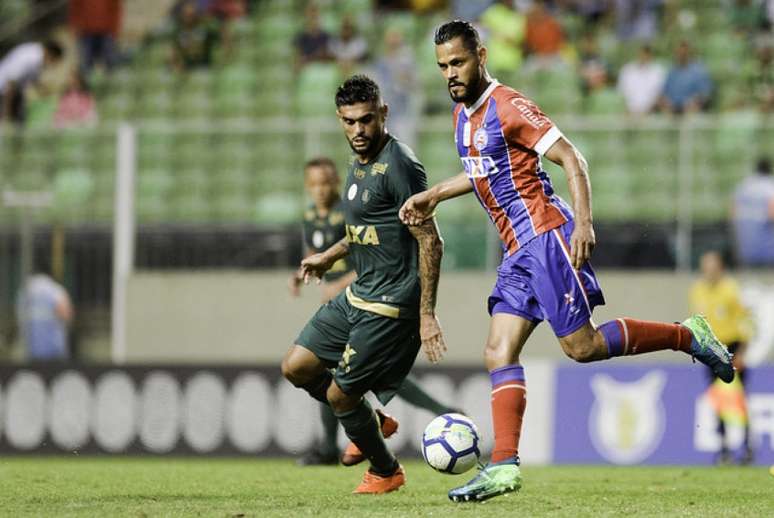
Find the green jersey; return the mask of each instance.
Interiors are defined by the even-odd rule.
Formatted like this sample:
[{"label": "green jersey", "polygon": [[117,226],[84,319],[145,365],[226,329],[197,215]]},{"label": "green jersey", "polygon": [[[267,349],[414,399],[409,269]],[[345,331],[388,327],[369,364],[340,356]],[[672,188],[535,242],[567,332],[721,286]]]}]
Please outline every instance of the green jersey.
[{"label": "green jersey", "polygon": [[[309,206],[304,215],[303,230],[304,247],[306,252],[317,253],[324,251],[345,237],[345,229],[344,216],[341,199],[329,209],[327,215],[323,216],[319,213],[314,205]],[[324,280],[329,281],[335,280],[353,269],[345,256],[336,262],[324,276]]]},{"label": "green jersey", "polygon": [[362,164],[353,156],[350,161],[342,202],[346,227],[346,236],[350,247],[348,256],[357,274],[357,278],[347,290],[347,297],[351,305],[361,309],[392,318],[418,318],[420,287],[418,272],[418,245],[408,228],[399,220],[398,211],[405,201],[414,194],[426,190],[427,186],[425,170],[410,148],[390,135],[381,152],[367,164]]}]

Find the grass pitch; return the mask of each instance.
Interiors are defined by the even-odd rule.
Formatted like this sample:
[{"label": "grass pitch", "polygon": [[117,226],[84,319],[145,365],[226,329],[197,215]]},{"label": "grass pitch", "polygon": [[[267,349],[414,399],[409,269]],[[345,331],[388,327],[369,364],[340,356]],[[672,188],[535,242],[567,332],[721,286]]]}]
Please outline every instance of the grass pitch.
[{"label": "grass pitch", "polygon": [[218,516],[222,517],[369,516],[465,516],[469,517],[542,516],[730,516],[759,517],[774,516],[774,479],[766,468],[608,467],[523,467],[524,486],[521,492],[478,504],[454,504],[447,500],[446,490],[465,481],[473,472],[456,477],[437,474],[418,461],[405,461],[408,484],[398,492],[380,496],[358,496],[349,494],[361,478],[365,467],[297,468],[292,460],[240,459],[106,458],[70,457],[66,458],[0,458],[0,516]]}]

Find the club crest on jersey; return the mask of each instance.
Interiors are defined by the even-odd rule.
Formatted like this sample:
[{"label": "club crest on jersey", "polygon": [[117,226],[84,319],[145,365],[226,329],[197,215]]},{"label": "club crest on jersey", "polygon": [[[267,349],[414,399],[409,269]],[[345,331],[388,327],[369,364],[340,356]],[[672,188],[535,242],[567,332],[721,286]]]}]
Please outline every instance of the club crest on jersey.
[{"label": "club crest on jersey", "polygon": [[324,244],[324,233],[319,230],[315,230],[312,236],[312,242],[315,248],[319,249],[320,247],[321,249]]},{"label": "club crest on jersey", "polygon": [[488,134],[485,128],[481,128],[477,129],[475,133],[474,132],[473,143],[477,150],[481,151],[487,146],[488,142]]},{"label": "club crest on jersey", "polygon": [[361,199],[363,204],[367,204],[370,199],[370,193],[368,189],[364,189],[363,194],[362,192]]},{"label": "club crest on jersey", "polygon": [[354,175],[357,179],[361,179],[365,178],[366,174],[367,173],[363,170],[358,168],[354,170]]},{"label": "club crest on jersey", "polygon": [[664,434],[666,414],[662,400],[662,393],[667,380],[665,372],[653,371],[638,380],[627,382],[620,382],[605,374],[595,374],[590,381],[590,386],[595,397],[589,418],[589,430],[592,443],[597,451],[606,459],[617,464],[635,464],[646,460],[660,444]]},{"label": "club crest on jersey", "polygon": [[347,196],[350,201],[354,200],[357,194],[357,190],[358,190],[357,186],[358,185],[353,183],[348,190]]}]

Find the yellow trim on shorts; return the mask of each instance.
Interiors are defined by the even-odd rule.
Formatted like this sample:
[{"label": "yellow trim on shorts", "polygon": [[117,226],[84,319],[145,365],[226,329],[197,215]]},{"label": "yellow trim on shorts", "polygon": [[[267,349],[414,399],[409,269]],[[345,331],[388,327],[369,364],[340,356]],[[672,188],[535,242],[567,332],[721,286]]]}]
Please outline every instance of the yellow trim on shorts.
[{"label": "yellow trim on shorts", "polygon": [[390,318],[397,319],[399,316],[399,308],[382,303],[370,302],[360,298],[353,294],[349,286],[346,289],[346,296],[349,303],[354,307],[366,311]]}]

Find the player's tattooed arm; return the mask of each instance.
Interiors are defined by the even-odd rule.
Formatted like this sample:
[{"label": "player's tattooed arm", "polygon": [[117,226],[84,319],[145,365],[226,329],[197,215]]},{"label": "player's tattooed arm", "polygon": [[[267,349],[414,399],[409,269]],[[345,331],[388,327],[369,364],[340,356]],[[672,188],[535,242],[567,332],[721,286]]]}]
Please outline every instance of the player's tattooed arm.
[{"label": "player's tattooed arm", "polygon": [[573,267],[578,269],[590,258],[595,245],[595,234],[593,228],[593,222],[591,204],[591,189],[588,172],[588,165],[584,157],[574,145],[563,136],[546,152],[545,157],[563,168],[567,176],[568,186],[572,199],[575,218],[575,228],[570,239],[571,259]]},{"label": "player's tattooed arm", "polygon": [[304,283],[307,285],[311,278],[315,278],[319,284],[322,277],[332,266],[337,260],[345,256],[349,253],[349,244],[346,238],[343,238],[323,252],[312,255],[301,261],[300,272],[303,277]]},{"label": "player's tattooed arm", "polygon": [[421,289],[420,306],[420,338],[426,355],[431,362],[436,363],[441,359],[446,350],[446,345],[439,322],[435,314],[437,291],[443,248],[443,242],[434,218],[430,218],[420,225],[407,227],[419,244],[419,273]]},{"label": "player's tattooed arm", "polygon": [[436,207],[440,202],[471,192],[473,188],[465,173],[462,172],[435,185],[427,190],[412,196],[404,203],[399,212],[399,217],[404,224],[411,225],[419,225],[433,216]]}]

